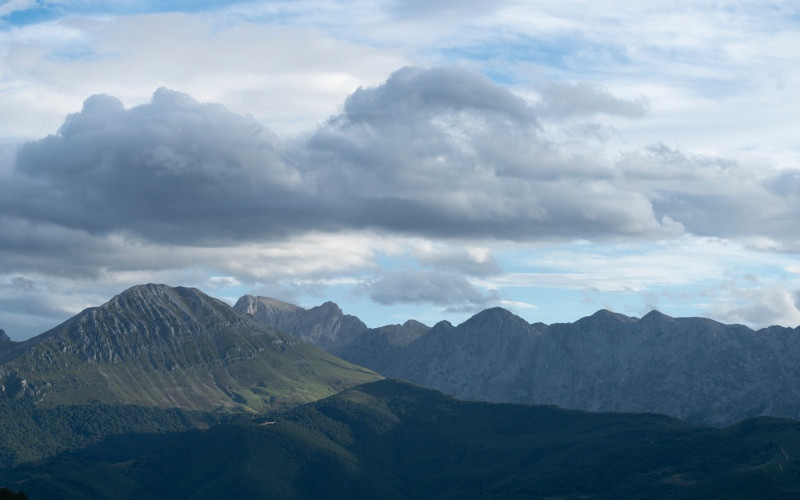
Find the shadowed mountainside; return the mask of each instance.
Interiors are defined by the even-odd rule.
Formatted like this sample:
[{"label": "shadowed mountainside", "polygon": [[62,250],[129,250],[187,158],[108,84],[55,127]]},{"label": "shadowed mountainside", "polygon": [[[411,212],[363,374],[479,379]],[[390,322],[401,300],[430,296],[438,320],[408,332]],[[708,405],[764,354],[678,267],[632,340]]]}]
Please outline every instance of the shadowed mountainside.
[{"label": "shadowed mountainside", "polygon": [[238,300],[234,307],[238,311],[249,315],[270,328],[290,334],[296,338],[313,344],[356,364],[360,364],[360,360],[374,364],[379,357],[392,357],[396,348],[409,344],[427,331],[429,327],[412,319],[401,325],[389,325],[370,330],[358,317],[344,314],[340,307],[332,302],[326,302],[319,306],[307,309],[271,298],[246,295]]},{"label": "shadowed mountainside", "polygon": [[565,498],[632,499],[797,498],[800,488],[800,425],[796,422],[761,418],[723,429],[693,426],[665,416],[634,414],[596,414],[545,407],[464,402],[404,382],[385,380],[350,389],[330,398],[295,408],[270,419],[219,425],[208,430],[149,437],[144,448],[141,435],[118,436],[81,452],[0,471],[0,483],[24,490],[33,498],[126,498],[149,499],[236,498],[362,498],[369,499],[452,498]]},{"label": "shadowed mountainside", "polygon": [[393,344],[375,330],[362,331],[347,344],[330,349],[338,355],[389,377],[407,380],[468,400],[556,405],[560,407],[593,411],[650,412],[663,413],[696,422],[723,425],[754,416],[800,418],[800,329],[772,327],[756,331],[741,325],[727,325],[703,318],[673,318],[654,311],[639,319],[603,310],[573,323],[546,325],[541,323],[531,324],[501,307],[482,311],[457,327],[443,321],[429,329],[423,326],[409,342]]}]

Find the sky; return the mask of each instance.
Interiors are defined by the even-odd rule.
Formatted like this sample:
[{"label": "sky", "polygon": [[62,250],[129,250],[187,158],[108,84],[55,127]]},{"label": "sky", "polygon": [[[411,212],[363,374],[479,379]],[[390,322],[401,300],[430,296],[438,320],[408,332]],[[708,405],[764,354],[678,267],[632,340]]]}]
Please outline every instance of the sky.
[{"label": "sky", "polygon": [[485,307],[503,306],[531,322],[571,322],[603,308],[638,318],[654,308],[673,317],[698,316],[754,327],[800,325],[800,7],[795,1],[471,1],[184,1],[0,0],[0,327],[14,340],[30,338],[138,283],[196,287],[231,304],[243,294],[268,296],[310,308],[329,300],[373,327],[415,319],[430,325],[445,319],[457,325]]}]

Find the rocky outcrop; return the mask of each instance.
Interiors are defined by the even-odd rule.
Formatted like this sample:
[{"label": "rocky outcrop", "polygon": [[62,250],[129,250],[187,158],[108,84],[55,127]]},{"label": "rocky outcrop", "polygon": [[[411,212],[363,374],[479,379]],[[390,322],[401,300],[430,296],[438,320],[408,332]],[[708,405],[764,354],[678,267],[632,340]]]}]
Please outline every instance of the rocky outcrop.
[{"label": "rocky outcrop", "polygon": [[396,349],[409,344],[425,333],[429,327],[415,320],[410,320],[401,325],[390,325],[371,329],[355,316],[344,314],[340,307],[332,302],[326,302],[319,306],[307,309],[271,298],[246,295],[239,299],[234,306],[235,310],[249,315],[268,327],[289,334],[298,339],[310,343],[353,363],[358,364],[362,362],[379,365],[383,364],[383,359],[391,359]]},{"label": "rocky outcrop", "polygon": [[315,345],[326,350],[333,350],[352,341],[356,336],[368,330],[367,326],[355,316],[344,314],[337,304],[330,302],[326,302],[322,305],[307,309],[266,297],[255,297],[248,294],[239,299],[234,306],[235,310],[248,314],[263,324],[281,332],[287,333],[298,339]]}]

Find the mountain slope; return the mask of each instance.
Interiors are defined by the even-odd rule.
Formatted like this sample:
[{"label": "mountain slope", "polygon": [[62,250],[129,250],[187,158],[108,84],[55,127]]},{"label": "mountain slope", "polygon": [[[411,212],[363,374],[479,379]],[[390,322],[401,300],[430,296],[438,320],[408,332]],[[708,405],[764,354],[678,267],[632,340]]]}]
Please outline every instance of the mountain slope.
[{"label": "mountain slope", "polygon": [[326,302],[321,305],[308,309],[267,297],[245,295],[238,300],[234,307],[238,311],[253,317],[267,327],[290,334],[296,338],[313,344],[333,354],[358,365],[362,362],[382,364],[377,358],[391,359],[398,348],[410,343],[424,334],[430,327],[416,321],[410,320],[401,325],[388,325],[373,329],[368,328],[361,320],[354,316],[345,314],[334,302]]},{"label": "mountain slope", "polygon": [[100,307],[88,309],[48,332],[0,352],[0,376],[6,396],[30,395],[49,404],[66,404],[97,400],[105,402],[204,410],[226,407],[256,410],[311,401],[328,396],[352,385],[378,379],[376,374],[348,363],[288,335],[276,332],[195,289],[150,284],[132,287]]},{"label": "mountain slope", "polygon": [[143,452],[136,436],[119,437],[81,453],[0,471],[0,482],[25,491],[33,498],[298,498],[372,498],[389,499],[422,498],[696,498],[796,498],[800,490],[800,423],[760,418],[721,430],[694,426],[660,415],[596,414],[542,407],[462,402],[404,382],[385,380],[354,388],[311,404],[297,407],[270,420],[227,424],[201,431],[164,436]]},{"label": "mountain slope", "polygon": [[702,318],[672,318],[655,311],[639,319],[602,311],[571,324],[531,325],[505,310],[489,310],[479,314],[457,327],[438,325],[382,366],[363,363],[387,376],[406,379],[467,399],[535,404],[555,404],[563,407],[595,411],[649,412],[668,414],[693,421],[722,425],[758,415],[800,418],[800,330],[774,328],[755,332],[741,325],[726,325]]},{"label": "mountain slope", "polygon": [[263,324],[279,331],[287,333],[302,341],[309,342],[325,350],[329,350],[347,343],[368,329],[364,323],[354,316],[344,314],[340,308],[332,302],[328,302],[310,309],[306,309],[270,298],[245,295],[239,299],[234,306],[235,310],[252,316]]},{"label": "mountain slope", "polygon": [[482,311],[458,327],[444,321],[429,329],[424,326],[402,342],[392,342],[376,329],[357,334],[349,343],[328,348],[339,356],[389,377],[408,380],[464,399],[532,404],[553,404],[567,408],[595,411],[658,412],[706,424],[723,425],[754,416],[800,418],[800,329],[775,327],[754,331],[742,325],[727,325],[703,318],[672,318],[656,311],[638,319],[603,310],[570,324],[530,324],[501,307]]}]

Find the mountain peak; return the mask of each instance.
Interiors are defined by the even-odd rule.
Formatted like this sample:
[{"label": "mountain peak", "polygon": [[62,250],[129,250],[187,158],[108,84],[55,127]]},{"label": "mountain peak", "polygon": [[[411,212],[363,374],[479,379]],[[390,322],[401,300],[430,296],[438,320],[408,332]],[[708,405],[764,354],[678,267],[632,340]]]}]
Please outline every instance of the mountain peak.
[{"label": "mountain peak", "polygon": [[[102,401],[197,409],[213,409],[221,406],[257,409],[287,402],[300,402],[336,392],[336,384],[350,385],[377,378],[375,374],[358,371],[318,349],[299,343],[289,335],[280,333],[237,311],[224,302],[193,288],[148,284],[131,287],[100,306],[87,309],[53,329],[27,342],[0,361],[0,369],[8,373],[13,369],[25,374],[32,387],[38,387],[54,403],[82,401],[88,395]],[[78,371],[87,381],[76,385],[71,380]],[[295,391],[294,384],[304,389]]]},{"label": "mountain peak", "polygon": [[596,312],[589,317],[597,319],[612,319],[626,321],[632,321],[633,319],[620,313],[616,313],[607,309],[601,309]]},{"label": "mountain peak", "polygon": [[10,342],[11,340],[3,329],[0,329],[0,342]]},{"label": "mountain peak", "polygon": [[508,310],[501,307],[493,307],[482,311],[474,315],[461,325],[476,328],[491,328],[496,329],[501,328],[505,328],[510,324],[514,324],[526,327],[530,326],[525,320]]},{"label": "mountain peak", "polygon": [[273,298],[261,296],[255,296],[247,294],[239,298],[234,306],[234,309],[248,314],[252,316],[257,316],[257,312],[261,309],[268,309],[275,312],[286,313],[301,310],[303,309],[296,305],[278,300]]},{"label": "mountain peak", "polygon": [[342,315],[344,314],[342,310],[339,305],[331,301],[327,301],[322,304],[314,307],[311,310],[315,310],[329,314],[333,314]]},{"label": "mountain peak", "polygon": [[649,324],[660,323],[666,321],[670,321],[675,319],[656,310],[652,310],[644,316],[639,320],[645,324]]},{"label": "mountain peak", "polygon": [[576,325],[592,325],[602,327],[612,326],[635,322],[637,319],[618,313],[616,313],[607,309],[602,309],[589,316],[582,318],[575,322]]}]

